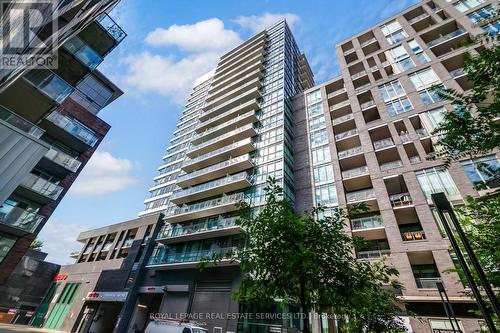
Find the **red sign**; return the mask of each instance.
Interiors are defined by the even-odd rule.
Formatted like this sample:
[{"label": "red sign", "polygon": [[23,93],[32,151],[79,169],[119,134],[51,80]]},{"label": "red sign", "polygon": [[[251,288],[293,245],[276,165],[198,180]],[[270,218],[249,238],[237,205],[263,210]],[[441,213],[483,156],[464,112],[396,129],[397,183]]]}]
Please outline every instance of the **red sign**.
[{"label": "red sign", "polygon": [[62,281],[67,279],[68,277],[68,275],[66,274],[56,274],[53,279],[55,281]]}]

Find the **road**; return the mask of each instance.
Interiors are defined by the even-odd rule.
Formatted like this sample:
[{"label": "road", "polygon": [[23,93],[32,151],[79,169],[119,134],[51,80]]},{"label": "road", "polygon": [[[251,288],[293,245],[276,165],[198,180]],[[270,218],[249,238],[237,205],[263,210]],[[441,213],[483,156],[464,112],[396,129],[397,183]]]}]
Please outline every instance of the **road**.
[{"label": "road", "polygon": [[0,333],[17,333],[21,332],[26,333],[26,332],[31,333],[63,333],[65,332],[50,330],[40,329],[22,325],[18,325],[4,324],[0,323]]}]

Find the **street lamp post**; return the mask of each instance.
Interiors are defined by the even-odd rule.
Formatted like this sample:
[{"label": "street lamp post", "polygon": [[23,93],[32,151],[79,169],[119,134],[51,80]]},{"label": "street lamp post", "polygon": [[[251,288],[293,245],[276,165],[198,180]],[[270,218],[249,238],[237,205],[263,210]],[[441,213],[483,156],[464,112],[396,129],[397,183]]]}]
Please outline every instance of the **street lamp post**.
[{"label": "street lamp post", "polygon": [[481,311],[488,327],[491,333],[497,332],[494,322],[481,295],[478,287],[469,268],[457,241],[449,224],[445,213],[447,214],[459,236],[461,241],[478,276],[498,318],[500,318],[500,314],[498,302],[484,273],[471,247],[455,214],[451,205],[447,199],[444,193],[436,193],[431,195],[433,201],[436,207],[443,226],[466,277],[467,280],[476,299],[477,304]]}]

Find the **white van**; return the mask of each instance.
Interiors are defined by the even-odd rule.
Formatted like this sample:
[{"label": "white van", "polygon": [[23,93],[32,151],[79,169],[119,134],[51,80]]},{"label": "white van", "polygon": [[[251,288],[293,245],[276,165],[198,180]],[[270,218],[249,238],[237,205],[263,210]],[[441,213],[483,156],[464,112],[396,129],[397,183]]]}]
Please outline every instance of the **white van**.
[{"label": "white van", "polygon": [[178,322],[174,321],[164,320],[166,321],[159,320],[155,320],[149,322],[144,332],[145,333],[209,333],[207,329],[202,328],[189,323]]}]

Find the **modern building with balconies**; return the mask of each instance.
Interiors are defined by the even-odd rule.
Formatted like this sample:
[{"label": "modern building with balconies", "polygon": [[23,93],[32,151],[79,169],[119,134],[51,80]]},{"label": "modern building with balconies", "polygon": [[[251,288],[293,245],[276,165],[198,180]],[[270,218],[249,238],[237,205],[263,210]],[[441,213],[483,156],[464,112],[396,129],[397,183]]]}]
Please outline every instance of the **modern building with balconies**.
[{"label": "modern building with balconies", "polygon": [[[498,151],[480,158],[452,163],[449,169],[443,169],[444,161],[439,158],[440,147],[433,132],[445,112],[454,110],[449,102],[440,99],[430,87],[440,85],[466,93],[472,86],[463,68],[465,54],[476,55],[489,45],[479,41],[485,33],[496,34],[500,25],[494,9],[499,2],[484,0],[425,0],[336,45],[341,74],[295,97],[295,109],[301,112],[297,117],[303,120],[300,130],[307,145],[295,151],[295,161],[305,161],[296,166],[296,187],[302,189],[296,195],[296,209],[306,209],[319,205],[330,207],[348,208],[356,204],[366,204],[368,210],[352,217],[347,225],[348,232],[367,241],[354,252],[360,260],[385,260],[400,272],[399,280],[404,286],[399,297],[403,307],[415,316],[408,318],[414,332],[452,332],[435,282],[443,282],[458,320],[461,332],[480,331],[480,320],[470,315],[470,310],[475,309],[475,301],[464,294],[467,285],[456,272],[456,258],[438,218],[430,194],[443,191],[453,205],[461,205],[466,195],[477,197],[484,193],[475,191],[474,185],[483,184],[489,189],[499,186],[473,167],[482,162],[500,169]],[[323,327],[322,331],[330,331],[330,327]]]},{"label": "modern building with balconies", "polygon": [[[126,34],[105,11],[110,9],[117,1],[74,1],[69,4],[62,2],[61,15],[58,19],[71,22],[56,33],[58,38],[64,33],[66,38],[50,50],[57,53],[58,63],[56,68],[50,69],[45,67],[31,68],[20,67],[14,72],[0,71],[0,112],[0,284],[8,277],[64,196],[109,130],[111,126],[98,117],[99,111],[111,103],[123,93],[96,68],[110,52],[122,41]],[[73,19],[80,22],[72,29],[68,28],[74,24]]]},{"label": "modern building with balconies", "polygon": [[[223,260],[215,267],[210,264],[202,273],[196,268],[199,263],[216,255],[234,253],[245,245],[244,229],[235,224],[239,201],[248,201],[256,208],[264,203],[263,189],[269,176],[274,177],[284,189],[284,195],[290,202],[294,200],[294,189],[292,141],[293,112],[291,100],[294,95],[312,86],[313,78],[305,57],[301,55],[286,22],[282,21],[259,33],[221,57],[215,70],[197,80],[165,156],[154,186],[150,189],[151,197],[145,201],[146,207],[141,216],[163,212],[165,224],[157,239],[158,244],[147,265],[150,275],[143,283],[134,316],[138,329],[144,328],[150,313],[158,312],[174,314],[217,312],[222,314],[239,312],[239,307],[230,297],[238,289],[240,277],[239,262]],[[236,331],[241,323],[236,319],[207,319],[207,328]]]}]

